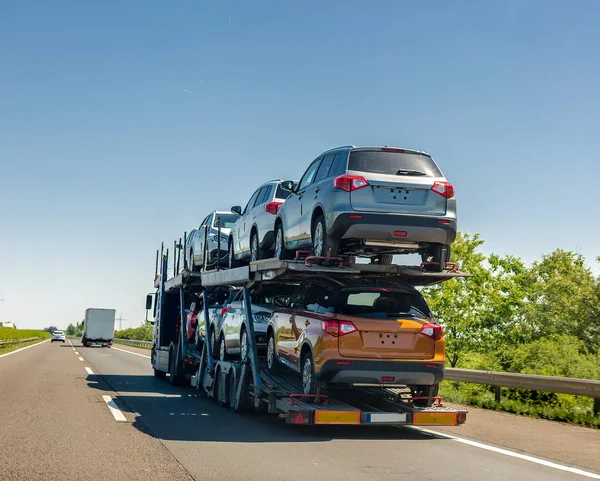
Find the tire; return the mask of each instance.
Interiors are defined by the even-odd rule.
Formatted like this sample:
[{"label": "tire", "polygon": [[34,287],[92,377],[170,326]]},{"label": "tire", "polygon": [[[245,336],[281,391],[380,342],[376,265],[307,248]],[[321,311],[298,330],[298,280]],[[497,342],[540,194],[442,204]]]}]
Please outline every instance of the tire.
[{"label": "tire", "polygon": [[51,345],[54,341],[55,340],[51,340]]},{"label": "tire", "polygon": [[339,249],[339,242],[328,235],[326,227],[325,219],[323,215],[319,215],[314,222],[312,230],[312,235],[313,253],[315,256],[322,257],[328,256],[328,251],[330,251],[329,257],[333,257],[337,256]]},{"label": "tire", "polygon": [[174,386],[181,386],[184,382],[184,376],[176,374],[176,366],[174,357],[172,352],[169,357],[169,377],[170,383]]},{"label": "tire", "polygon": [[228,268],[232,269],[240,266],[240,262],[235,259],[234,251],[233,240],[232,238],[229,239],[228,248]]},{"label": "tire", "polygon": [[228,386],[227,394],[229,407],[235,411],[235,401],[237,389],[237,377],[233,368],[229,373],[227,382]]},{"label": "tire", "polygon": [[227,353],[226,348],[225,341],[223,335],[221,334],[219,338],[219,348],[218,353],[219,351],[219,360],[222,361],[228,361],[229,357]]},{"label": "tire", "polygon": [[432,385],[423,385],[411,386],[413,397],[426,397],[429,399],[421,399],[413,401],[413,404],[417,407],[429,407],[434,403],[434,398],[438,395],[439,389],[439,384]]},{"label": "tire", "polygon": [[275,342],[274,335],[271,331],[268,336],[267,345],[267,368],[270,374],[276,375],[281,372],[281,365],[276,355],[275,348]]},{"label": "tire", "polygon": [[278,223],[276,227],[275,233],[274,252],[274,258],[281,260],[285,260],[290,259],[292,255],[291,251],[288,251],[285,246],[285,239],[283,230],[282,223]]},{"label": "tire", "polygon": [[[248,340],[247,329],[243,327],[242,328],[240,336],[240,359],[242,363],[249,357],[249,353],[248,351],[249,347]],[[244,354],[244,350],[246,351]]]},{"label": "tire", "polygon": [[218,356],[218,350],[217,341],[214,330],[214,327],[211,327],[211,341],[212,353],[212,357],[214,358]]},{"label": "tire", "polygon": [[436,264],[434,266],[434,270],[440,272],[444,270],[446,264],[450,258],[450,246],[442,244],[434,244],[428,247],[426,252],[422,256],[422,261],[427,262],[430,257],[432,258],[431,262]]},{"label": "tire", "polygon": [[194,256],[192,248],[190,251],[190,265],[189,267],[190,271],[195,272],[199,271],[201,268],[194,265]]},{"label": "tire", "polygon": [[166,372],[155,369],[153,369],[153,373],[155,378],[159,379],[163,379],[165,378],[167,373]]},{"label": "tire", "polygon": [[393,261],[393,254],[381,254],[371,259],[371,264],[384,265],[391,265]]},{"label": "tire", "polygon": [[254,261],[259,260],[266,258],[266,256],[263,248],[260,247],[259,239],[258,234],[255,229],[251,235],[250,246],[250,250],[251,254],[250,257],[250,261]]},{"label": "tire", "polygon": [[[194,343],[195,347],[199,350],[201,350],[204,342],[200,334],[200,330],[199,328],[198,321],[196,321],[196,328],[194,334]],[[204,314],[202,311],[202,315]],[[198,319],[198,318],[199,317],[195,318]]]},{"label": "tire", "polygon": [[314,369],[314,362],[312,352],[308,351],[302,356],[301,366],[302,386],[302,390],[304,394],[316,394],[316,375]]}]

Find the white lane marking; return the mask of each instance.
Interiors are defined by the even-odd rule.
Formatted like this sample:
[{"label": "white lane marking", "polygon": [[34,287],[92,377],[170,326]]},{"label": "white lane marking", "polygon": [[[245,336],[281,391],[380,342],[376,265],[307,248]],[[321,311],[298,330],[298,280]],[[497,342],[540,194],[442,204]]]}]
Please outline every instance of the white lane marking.
[{"label": "white lane marking", "polygon": [[116,421],[122,422],[126,422],[127,420],[123,413],[121,411],[116,405],[115,401],[110,397],[112,396],[104,395],[102,397]]},{"label": "white lane marking", "polygon": [[150,356],[145,355],[122,349],[118,348],[117,348],[113,346],[111,349],[119,351],[128,353],[129,354],[135,355],[146,358],[150,359]]},{"label": "white lane marking", "polygon": [[50,341],[48,338],[47,340],[18,349],[4,354],[0,355],[0,358],[8,356],[14,354],[23,350],[31,348],[42,344]]},{"label": "white lane marking", "polygon": [[91,368],[90,368],[86,366],[85,368],[86,372],[90,375],[93,375],[94,373]]},{"label": "white lane marking", "polygon": [[79,355],[79,352],[75,351],[75,354],[78,355]]},{"label": "white lane marking", "polygon": [[436,436],[444,438],[475,447],[486,450],[528,461],[541,465],[559,470],[568,472],[593,479],[600,479],[600,475],[587,471],[581,469],[563,465],[542,459],[527,455],[518,453],[505,449],[466,439],[418,427],[412,427],[412,429]]},{"label": "white lane marking", "polygon": [[84,361],[84,358],[80,356],[79,359],[80,361]]}]

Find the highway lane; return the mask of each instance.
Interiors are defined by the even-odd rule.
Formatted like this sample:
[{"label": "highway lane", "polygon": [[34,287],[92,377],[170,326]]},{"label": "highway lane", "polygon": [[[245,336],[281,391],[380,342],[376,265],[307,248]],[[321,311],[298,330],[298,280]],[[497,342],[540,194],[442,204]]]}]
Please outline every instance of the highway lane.
[{"label": "highway lane", "polygon": [[[134,426],[159,438],[164,445],[196,480],[225,479],[263,480],[268,479],[298,480],[325,479],[329,481],[388,480],[411,476],[411,480],[493,480],[520,479],[552,481],[586,479],[582,476],[448,439],[442,439],[408,428],[307,427],[287,426],[275,417],[238,415],[202,397],[193,388],[174,388],[165,381],[153,378],[148,358],[114,349],[83,348],[82,354],[116,392],[115,400],[122,409],[135,418]],[[140,350],[125,348],[130,351],[147,354]]]},{"label": "highway lane", "polygon": [[141,480],[153,479],[170,480],[190,480],[190,476],[157,439],[128,423],[116,423],[101,396],[115,394],[98,375],[89,375],[85,368],[91,368],[89,364],[80,360],[68,344],[43,343],[0,359],[0,477],[1,481],[16,480],[61,480],[118,479]]}]

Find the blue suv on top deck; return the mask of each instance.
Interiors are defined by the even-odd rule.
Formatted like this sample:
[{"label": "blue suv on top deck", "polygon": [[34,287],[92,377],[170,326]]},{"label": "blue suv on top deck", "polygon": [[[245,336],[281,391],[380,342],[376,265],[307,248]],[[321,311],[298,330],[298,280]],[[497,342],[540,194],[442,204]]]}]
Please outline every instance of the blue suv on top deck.
[{"label": "blue suv on top deck", "polygon": [[401,148],[345,146],[333,149],[320,155],[311,163],[298,184],[288,180],[280,185],[292,193],[280,208],[275,221],[275,257],[282,259],[290,258],[297,249],[311,249],[316,256],[344,254],[369,257],[375,264],[391,264],[393,254],[420,254],[424,262],[430,262],[442,271],[450,256],[450,244],[455,240],[457,227],[455,191],[430,155],[424,152]]}]

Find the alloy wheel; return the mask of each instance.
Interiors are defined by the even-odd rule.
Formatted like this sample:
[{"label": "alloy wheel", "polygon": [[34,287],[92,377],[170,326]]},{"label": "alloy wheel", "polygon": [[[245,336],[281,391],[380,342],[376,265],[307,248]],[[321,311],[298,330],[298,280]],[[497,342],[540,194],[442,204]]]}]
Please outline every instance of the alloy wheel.
[{"label": "alloy wheel", "polygon": [[313,244],[313,251],[315,256],[323,256],[323,232],[324,232],[322,223],[318,222],[315,227],[314,233]]}]

